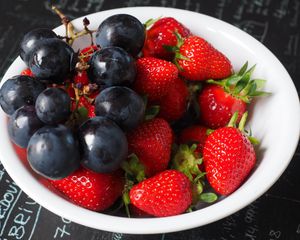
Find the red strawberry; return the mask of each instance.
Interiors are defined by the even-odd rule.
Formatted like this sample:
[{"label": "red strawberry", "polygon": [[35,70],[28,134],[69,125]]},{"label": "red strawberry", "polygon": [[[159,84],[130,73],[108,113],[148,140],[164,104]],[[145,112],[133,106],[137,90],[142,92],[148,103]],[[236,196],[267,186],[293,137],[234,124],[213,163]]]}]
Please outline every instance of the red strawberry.
[{"label": "red strawberry", "polygon": [[75,99],[75,92],[73,87],[71,83],[70,85],[66,86],[66,89],[65,89],[68,94],[69,95],[71,99]]},{"label": "red strawberry", "polygon": [[95,106],[94,105],[90,105],[88,108],[88,117],[91,118],[95,117],[96,116],[95,111]]},{"label": "red strawberry", "polygon": [[74,83],[77,84],[81,84],[81,86],[83,86],[89,84],[89,81],[88,76],[86,71],[79,71],[79,73],[78,71],[74,77]]},{"label": "red strawberry", "polygon": [[158,116],[170,122],[173,121],[180,119],[184,114],[186,112],[187,104],[189,93],[188,89],[185,83],[179,78],[178,77],[170,87],[167,94],[160,100],[158,104],[160,107],[159,115]]},{"label": "red strawberry", "polygon": [[145,122],[135,129],[135,130],[128,134],[129,153],[135,153],[145,168],[145,172],[147,176],[152,176],[158,173],[167,169],[170,158],[171,151],[172,137],[172,130],[167,122],[163,119],[157,118]]},{"label": "red strawberry", "polygon": [[167,61],[151,57],[144,57],[146,58],[141,58],[136,61],[137,71],[137,75],[135,83],[134,88],[138,93],[147,95],[149,101],[154,101],[160,99],[168,93],[169,88],[174,82],[178,76],[178,71],[175,65]]},{"label": "red strawberry", "polygon": [[51,180],[51,184],[65,195],[71,200],[78,205],[91,210],[98,211],[102,211],[110,207],[116,200],[116,199],[122,195],[124,185],[124,181],[122,171],[118,171],[113,173],[107,174],[96,173],[86,169],[81,168],[69,176],[63,179],[59,180]]},{"label": "red strawberry", "polygon": [[98,95],[100,91],[98,90],[94,90],[96,91],[93,91],[88,95],[90,99],[95,99]]},{"label": "red strawberry", "polygon": [[161,217],[176,215],[183,213],[191,205],[192,201],[192,191],[191,184],[188,178],[182,173],[176,170],[167,170],[141,182],[133,187],[130,191],[130,200],[133,205],[145,212],[154,216]]},{"label": "red strawberry", "polygon": [[227,77],[231,75],[232,71],[232,67],[230,62],[225,55],[220,52],[204,39],[200,37],[196,36],[191,36],[184,39],[181,44],[179,40],[179,48],[177,51],[177,57],[176,61],[179,68],[179,74],[184,77],[190,80],[194,80],[198,81],[210,79],[222,79]]},{"label": "red strawberry", "polygon": [[12,145],[14,149],[20,160],[24,163],[28,164],[27,155],[27,148],[22,148],[18,146],[12,142]]},{"label": "red strawberry", "polygon": [[179,141],[177,141],[181,144],[185,144],[197,142],[197,147],[196,152],[202,154],[204,145],[207,138],[207,128],[203,126],[198,125],[194,125],[184,129],[180,134],[179,137]]},{"label": "red strawberry", "polygon": [[21,72],[21,75],[24,75],[34,77],[34,76],[32,72],[29,68],[26,69]]},{"label": "red strawberry", "polygon": [[148,29],[146,35],[146,39],[142,53],[143,51],[143,56],[148,57],[154,57],[163,59],[167,60],[171,60],[175,55],[171,52],[165,50],[164,46],[176,46],[177,42],[176,34],[175,36],[174,32],[177,31],[182,37],[186,37],[191,34],[189,29],[188,29],[175,19],[171,17],[166,17],[160,19],[153,24],[149,30]]},{"label": "red strawberry", "polygon": [[90,105],[89,101],[83,96],[80,96],[77,105],[75,100],[74,102],[73,100],[71,108],[73,112],[76,108],[76,107],[78,108],[83,107],[88,108]]},{"label": "red strawberry", "polygon": [[260,96],[265,96],[270,94],[259,90],[265,85],[265,80],[259,79],[251,79],[251,75],[254,70],[255,66],[251,67],[248,71],[248,63],[245,63],[238,73],[233,74],[229,77],[221,81],[209,80],[207,81],[211,84],[205,86],[202,91],[199,95],[198,100],[202,120],[205,125],[213,129],[223,127],[228,123],[234,112],[239,112],[238,122],[245,111],[247,107],[247,103],[250,103],[253,97]]},{"label": "red strawberry", "polygon": [[246,110],[247,106],[245,102],[238,98],[225,91],[222,86],[210,84],[206,85],[200,94],[198,100],[199,105],[201,114],[201,119],[205,125],[213,129],[214,129],[226,126],[233,114],[233,113],[238,111],[239,113],[238,122],[241,117]]},{"label": "red strawberry", "polygon": [[131,204],[129,205],[130,213],[131,215],[137,218],[146,218],[151,217],[151,215],[147,213],[142,210]]},{"label": "red strawberry", "polygon": [[256,159],[255,151],[251,143],[241,130],[233,127],[223,127],[212,132],[208,137],[205,143],[203,153],[203,158],[205,169],[207,173],[206,175],[209,182],[216,192],[223,195],[228,195],[237,189],[243,182],[255,165]]},{"label": "red strawberry", "polygon": [[92,46],[87,47],[81,50],[79,54],[79,59],[80,57],[83,62],[88,62],[92,54],[98,50],[99,49],[96,45],[92,45]]},{"label": "red strawberry", "polygon": [[84,96],[82,96],[79,98],[78,107],[86,107],[87,108],[91,105],[87,98]]}]

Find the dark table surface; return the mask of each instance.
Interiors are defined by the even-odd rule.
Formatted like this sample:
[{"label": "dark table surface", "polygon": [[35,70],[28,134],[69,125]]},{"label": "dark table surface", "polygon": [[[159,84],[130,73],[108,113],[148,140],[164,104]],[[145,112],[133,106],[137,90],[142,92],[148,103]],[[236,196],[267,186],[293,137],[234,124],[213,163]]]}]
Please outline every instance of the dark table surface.
[{"label": "dark table surface", "polygon": [[[53,214],[37,204],[18,188],[0,163],[0,240],[26,239],[68,239],[77,240],[82,239],[143,240],[151,239],[156,240],[199,239],[212,240],[243,239],[256,240],[260,239],[271,240],[283,239],[290,240],[300,239],[300,150],[299,146],[289,166],[281,177],[271,189],[261,197],[247,207],[228,217],[212,224],[194,229],[176,233],[153,235],[129,235],[99,231],[76,224]],[[109,9],[132,6],[160,6],[180,8],[202,13],[221,19],[239,27],[265,44],[280,60],[289,72],[299,92],[300,88],[300,47],[299,43],[300,33],[300,0],[256,0],[250,1],[244,0],[240,1],[232,0],[187,0],[183,1],[177,0],[127,0],[123,1],[103,0],[62,0],[53,2],[59,7],[72,19],[86,14]],[[0,0],[0,80],[8,67],[18,55],[18,44],[24,33],[31,29],[38,27],[45,27],[52,28],[60,24],[59,19],[49,10],[50,2],[45,0]]]}]

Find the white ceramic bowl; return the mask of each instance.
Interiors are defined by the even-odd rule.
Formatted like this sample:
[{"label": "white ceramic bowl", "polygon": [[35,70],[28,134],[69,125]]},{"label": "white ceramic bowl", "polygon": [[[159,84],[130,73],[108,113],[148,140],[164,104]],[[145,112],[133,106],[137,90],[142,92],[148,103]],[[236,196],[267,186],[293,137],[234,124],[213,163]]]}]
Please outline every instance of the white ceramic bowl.
[{"label": "white ceramic bowl", "polygon": [[[192,32],[205,38],[226,55],[231,61],[236,71],[248,60],[251,64],[258,64],[253,77],[267,79],[266,91],[273,92],[272,96],[259,99],[251,110],[252,112],[249,124],[254,134],[261,142],[258,153],[258,164],[255,170],[243,185],[236,191],[222,201],[200,210],[194,212],[166,218],[132,219],[112,216],[90,211],[75,205],[45,187],[41,183],[40,178],[19,160],[9,140],[5,114],[0,111],[0,129],[1,133],[0,144],[0,158],[5,168],[17,184],[32,198],[44,207],[57,214],[80,224],[97,229],[109,231],[136,234],[150,234],[177,231],[193,228],[213,222],[225,217],[239,210],[249,204],[260,196],[270,188],[283,172],[292,158],[299,139],[300,117],[299,99],[291,78],[279,60],[262,44],[246,33],[231,25],[217,19],[204,15],[188,11],[168,8],[148,7],[136,7],[111,10],[88,15],[91,24],[91,28],[96,29],[101,22],[110,15],[121,13],[132,14],[144,22],[148,19],[163,16],[170,16],[174,17],[186,25]],[[10,67],[5,75],[3,80],[20,73],[26,66],[18,57]],[[75,27],[82,28],[82,17],[73,21]],[[82,47],[86,45],[84,38],[75,44],[75,47]],[[60,26],[54,30],[61,35],[64,35],[64,27]]]}]

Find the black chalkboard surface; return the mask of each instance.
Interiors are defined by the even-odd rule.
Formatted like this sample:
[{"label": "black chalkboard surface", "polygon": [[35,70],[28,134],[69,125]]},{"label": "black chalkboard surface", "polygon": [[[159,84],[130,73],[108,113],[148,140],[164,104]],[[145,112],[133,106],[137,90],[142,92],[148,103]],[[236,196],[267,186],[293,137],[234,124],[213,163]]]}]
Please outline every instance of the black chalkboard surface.
[{"label": "black chalkboard surface", "polygon": [[[0,163],[0,240],[31,239],[51,239],[74,240],[89,239],[94,240],[98,239],[125,240],[177,240],[181,239],[216,240],[242,239],[257,240],[261,239],[268,240],[295,240],[300,239],[300,192],[299,188],[300,178],[300,146],[286,171],[272,188],[260,198],[242,210],[220,221],[201,227],[186,231],[176,233],[153,235],[129,235],[99,231],[79,225],[55,215],[40,206],[26,195],[13,181],[5,171],[4,167]],[[246,31],[263,43],[278,57],[288,70],[299,92],[300,90],[300,0],[257,0],[253,1],[217,0],[206,1],[202,0],[129,0],[123,1],[101,0],[61,0],[52,2],[60,8],[72,19],[86,14],[108,9],[131,6],[143,6],[148,5],[180,8],[203,13],[226,21]],[[50,10],[50,1],[42,0],[14,0],[8,1],[0,0],[0,80],[8,67],[18,54],[18,44],[21,38],[27,31],[36,27],[45,27],[52,28],[60,24],[59,20]]]}]

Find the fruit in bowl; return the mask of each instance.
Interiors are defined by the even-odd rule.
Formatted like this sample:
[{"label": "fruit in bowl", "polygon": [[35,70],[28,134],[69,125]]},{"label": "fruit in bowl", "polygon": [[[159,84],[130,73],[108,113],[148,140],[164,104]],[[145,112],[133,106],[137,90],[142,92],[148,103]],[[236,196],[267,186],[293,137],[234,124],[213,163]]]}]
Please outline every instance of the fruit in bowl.
[{"label": "fruit in bowl", "polygon": [[[41,124],[31,131],[28,142],[22,143],[22,148],[29,143],[28,160],[33,168],[44,177],[34,174],[19,161],[12,163],[23,168],[22,177],[33,182],[31,191],[16,178],[17,183],[36,200],[45,205],[44,201],[36,195],[42,193],[50,197],[55,207],[45,204],[49,209],[70,219],[86,225],[106,230],[135,233],[149,233],[179,230],[201,225],[218,219],[237,210],[263,193],[285,168],[276,169],[264,184],[256,185],[270,166],[270,160],[275,146],[268,144],[273,134],[265,129],[262,119],[273,107],[269,103],[279,95],[277,85],[264,62],[250,52],[232,51],[232,39],[223,35],[225,43],[221,44],[216,36],[203,25],[195,27],[189,18],[184,17],[184,12],[169,9],[163,16],[173,16],[172,42],[165,39],[162,45],[164,50],[171,51],[167,58],[160,59],[155,55],[137,56],[131,45],[129,50],[120,48],[117,29],[113,29],[113,38],[96,33],[103,40],[95,40],[99,47],[91,46],[90,39],[85,38],[79,39],[66,38],[66,42],[59,39],[37,40],[38,47],[29,51],[30,79],[35,79],[45,86],[38,94],[29,93],[29,99],[9,99],[1,87],[1,101],[11,100],[31,107],[35,119]],[[39,185],[37,179],[48,177],[53,187],[76,204],[95,211],[102,211],[110,207],[122,195],[126,207],[139,209],[152,217],[148,219],[128,219],[89,211],[72,204]],[[106,27],[113,28],[118,15],[126,12],[129,23],[145,22],[145,16],[138,15],[134,8],[109,12],[88,16],[91,29],[108,22],[111,15],[114,23]],[[195,17],[201,18],[211,27],[231,31],[257,48],[262,48],[256,41],[231,26],[205,16],[189,13]],[[66,71],[65,66],[53,67],[44,55],[45,65],[40,65],[39,56],[58,51],[52,61],[61,65],[66,59],[71,63]],[[267,90],[275,94],[255,102],[251,101],[254,96],[265,94],[260,90],[264,82],[256,77],[267,78]],[[147,33],[152,32],[162,23],[168,22],[163,17],[147,29],[145,50],[155,35],[149,40]],[[265,155],[255,153],[252,143],[257,142],[253,135],[262,141],[258,149],[266,148]],[[247,116],[246,107],[249,111],[252,135],[248,137],[244,127]],[[18,115],[12,112],[24,106],[16,105],[10,114],[16,123]],[[254,196],[247,194],[255,185],[260,187]],[[242,64],[248,60],[252,64],[257,63],[257,70]],[[185,140],[180,137],[193,128],[196,136],[185,134]],[[229,196],[210,205],[219,195]],[[209,206],[199,209],[199,202],[208,202]],[[19,74],[25,68],[22,64],[13,75]],[[196,133],[198,128],[205,129],[200,138]],[[34,163],[49,162],[42,165],[42,172]],[[24,123],[26,128],[31,128],[31,119]],[[247,49],[241,44],[237,44],[236,50]],[[72,208],[80,219],[69,214]],[[3,162],[11,174],[11,164]],[[61,99],[56,107],[51,106],[57,99]],[[72,151],[60,147],[69,144]],[[55,159],[51,154],[61,156],[61,160]],[[187,29],[181,33],[177,26]],[[69,49],[72,42],[76,51]],[[12,76],[9,70],[5,80]],[[145,32],[141,31],[138,35],[140,39]],[[82,49],[88,47],[76,54],[78,47]],[[55,149],[46,154],[47,148]],[[237,199],[244,199],[236,206]],[[93,31],[84,29],[88,35]],[[148,101],[142,101],[146,94]],[[263,48],[266,55],[271,54]],[[137,16],[139,20],[127,14]],[[49,114],[55,116],[49,120]],[[1,152],[3,159],[7,156]],[[152,218],[160,217],[173,216],[166,218]],[[76,27],[80,27],[78,19]],[[205,59],[200,58],[202,52]],[[144,226],[147,222],[148,231]],[[106,45],[111,40],[111,46]],[[166,9],[154,8],[161,11]],[[61,30],[58,35],[64,34]]]}]

